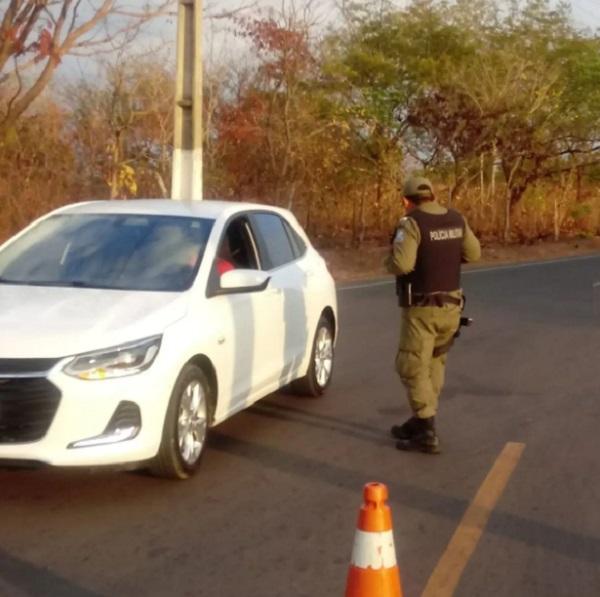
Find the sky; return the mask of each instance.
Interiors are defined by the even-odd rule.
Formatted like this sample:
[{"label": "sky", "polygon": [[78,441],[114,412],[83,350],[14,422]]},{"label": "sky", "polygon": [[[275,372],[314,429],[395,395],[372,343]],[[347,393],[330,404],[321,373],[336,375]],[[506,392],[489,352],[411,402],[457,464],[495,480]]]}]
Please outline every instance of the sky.
[{"label": "sky", "polygon": [[[570,3],[573,9],[574,17],[577,23],[583,26],[589,26],[593,28],[600,27],[600,0],[571,0]],[[336,6],[339,0],[318,0],[315,4],[319,5],[319,12],[325,16],[333,20],[337,12]],[[225,10],[229,10],[252,2],[245,3],[240,0],[210,0],[213,5],[219,9]],[[283,0],[255,0],[253,3],[258,7],[263,9],[274,8],[280,8]],[[406,4],[406,0],[394,0],[395,4],[402,6]],[[303,0],[296,0],[296,4],[301,4]],[[292,0],[287,0],[288,4]]]},{"label": "sky", "polygon": [[[225,20],[207,20],[205,22],[205,58],[213,62],[220,63],[231,59],[232,55],[243,61],[245,45],[231,34],[231,22]],[[160,48],[162,54],[170,54],[173,60],[176,34],[176,18],[158,20],[149,25],[138,39],[135,52],[140,53],[153,52]],[[283,4],[288,7],[293,3],[297,6],[303,6],[307,0],[204,0],[204,7],[213,13],[227,12],[243,6],[252,6],[251,12],[258,10],[266,12],[270,9],[281,10]],[[600,29],[600,0],[570,0],[575,21],[581,28]],[[88,60],[66,60],[60,76],[71,80],[96,76],[97,68]],[[313,0],[315,8],[314,12],[321,25],[335,24],[339,18],[338,0]],[[394,0],[397,5],[403,6],[408,0]]]},{"label": "sky", "polygon": [[[600,29],[600,0],[571,0],[573,17],[577,25],[583,28]],[[295,2],[296,6],[300,6],[307,0],[246,0],[204,0],[205,6],[210,2],[217,12],[231,10],[241,6],[252,4],[258,9],[265,11],[269,9],[281,9],[283,4],[288,6]],[[215,55],[216,62],[223,53],[230,56],[235,43],[223,28],[222,22],[217,22],[206,27],[205,36],[206,40],[205,45],[207,49],[211,48]],[[334,24],[341,17],[337,6],[341,0],[313,0],[316,8],[315,13],[319,23],[325,25]],[[397,6],[405,6],[409,0],[392,0]]]},{"label": "sky", "polygon": [[[573,17],[577,25],[583,28],[595,29],[600,28],[600,0],[571,0]],[[247,0],[247,3],[242,0],[204,0],[206,6],[210,1],[216,11],[225,11],[234,9],[240,6],[252,4],[258,9],[266,11],[270,8],[275,9],[281,9],[284,2],[288,7],[292,2],[301,7],[305,0]],[[335,24],[339,17],[339,12],[338,8],[339,0],[313,0],[316,7],[315,12],[319,22],[325,24]],[[219,47],[226,46],[227,52],[231,52],[231,37],[224,32],[222,24],[218,22],[213,25],[209,25],[204,33],[210,48],[211,39],[217,40],[212,45]],[[408,0],[392,0],[397,6],[403,6],[407,4]]]},{"label": "sky", "polygon": [[573,0],[572,5],[575,18],[580,23],[585,26],[596,27],[600,26],[600,0]]}]

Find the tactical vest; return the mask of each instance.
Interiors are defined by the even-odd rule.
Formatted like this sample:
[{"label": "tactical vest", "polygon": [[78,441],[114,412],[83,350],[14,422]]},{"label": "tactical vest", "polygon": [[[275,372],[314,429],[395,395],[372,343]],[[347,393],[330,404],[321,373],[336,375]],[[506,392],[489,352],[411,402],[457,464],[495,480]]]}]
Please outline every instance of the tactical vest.
[{"label": "tactical vest", "polygon": [[450,210],[445,214],[432,214],[416,209],[410,213],[410,217],[417,223],[420,231],[421,239],[417,254],[415,268],[411,273],[397,278],[397,288],[402,307],[418,304],[428,295],[455,291],[460,289],[460,278],[463,240],[465,232],[465,222],[462,216],[454,210]]}]

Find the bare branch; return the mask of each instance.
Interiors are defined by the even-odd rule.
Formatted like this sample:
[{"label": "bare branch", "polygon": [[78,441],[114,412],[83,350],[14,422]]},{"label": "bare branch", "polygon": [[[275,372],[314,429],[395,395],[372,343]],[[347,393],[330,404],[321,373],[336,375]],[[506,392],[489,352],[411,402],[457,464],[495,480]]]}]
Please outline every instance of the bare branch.
[{"label": "bare branch", "polygon": [[114,15],[143,21],[148,20],[160,15],[170,14],[169,7],[173,4],[172,0],[164,0],[162,4],[154,10],[136,11],[116,9],[112,11]]},{"label": "bare branch", "polygon": [[14,76],[18,76],[16,71],[19,71],[21,75],[26,71],[33,67],[37,65],[35,57],[30,59],[26,62],[20,65],[17,63],[13,69],[0,76],[0,85],[7,82]]},{"label": "bare branch", "polygon": [[242,12],[255,9],[257,8],[257,2],[254,1],[236,8],[234,9],[222,11],[211,13],[209,6],[205,11],[205,18],[213,20],[221,20],[230,19],[235,16]]},{"label": "bare branch", "polygon": [[78,0],[73,10],[73,12],[70,25],[68,30],[68,34],[71,34],[75,27],[78,19],[80,5],[81,7],[82,0]]},{"label": "bare branch", "polygon": [[18,62],[16,56],[14,57],[15,67],[15,72],[18,82],[18,86],[16,91],[9,101],[7,107],[7,112],[6,110],[7,115],[10,114],[13,105],[16,100],[21,93],[23,86],[21,75],[20,75]]},{"label": "bare branch", "polygon": [[[0,26],[0,59],[0,83],[5,83],[17,75],[16,93],[4,107],[3,113],[0,117],[0,127],[9,126],[15,122],[47,86],[65,54],[101,53],[125,47],[139,32],[143,24],[158,16],[164,15],[175,0],[153,0],[155,6],[143,11],[128,11],[118,6],[117,0],[106,0],[88,3],[92,13],[83,17],[81,13],[85,0],[11,0]],[[22,78],[22,71],[40,63],[45,63],[27,88]],[[14,57],[15,69],[8,73],[2,72],[9,58]],[[37,38],[40,24],[47,21],[48,25]]]},{"label": "bare branch", "polygon": [[3,18],[2,23],[0,26],[0,30],[3,34],[7,30],[9,26],[12,22],[16,13],[19,8],[19,5],[22,0],[11,0],[8,8]]},{"label": "bare branch", "polygon": [[101,23],[110,13],[114,5],[114,0],[104,0],[101,6],[97,10],[93,16],[89,18],[86,22],[79,26],[74,28],[67,36],[63,43],[61,50],[63,53],[71,49],[77,39],[88,33]]}]

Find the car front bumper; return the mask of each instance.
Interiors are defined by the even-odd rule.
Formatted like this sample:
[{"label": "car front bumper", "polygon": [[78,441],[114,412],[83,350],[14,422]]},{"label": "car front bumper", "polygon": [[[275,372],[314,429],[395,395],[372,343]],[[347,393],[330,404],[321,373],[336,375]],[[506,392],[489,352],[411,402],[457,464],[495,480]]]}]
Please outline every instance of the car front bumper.
[{"label": "car front bumper", "polygon": [[[41,463],[54,466],[110,466],[150,460],[159,450],[164,418],[174,380],[158,359],[147,371],[128,377],[98,381],[85,381],[70,377],[62,372],[62,364],[55,366],[44,378],[38,377],[27,386],[29,378],[24,373],[17,378],[3,377],[0,381],[0,395],[4,384],[6,393],[9,383],[13,384],[18,399],[29,405],[25,416],[8,412],[8,401],[0,401],[0,463]],[[139,430],[131,430],[131,423],[139,409]],[[116,433],[106,435],[111,426]],[[36,429],[27,429],[27,425],[37,425]],[[18,402],[11,404],[13,411]],[[28,435],[37,437],[32,441]]]}]

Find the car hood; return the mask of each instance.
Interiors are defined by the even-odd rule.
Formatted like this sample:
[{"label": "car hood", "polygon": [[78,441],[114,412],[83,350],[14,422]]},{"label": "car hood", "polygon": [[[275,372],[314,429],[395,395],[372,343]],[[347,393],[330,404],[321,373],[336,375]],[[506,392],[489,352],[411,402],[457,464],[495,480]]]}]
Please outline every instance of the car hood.
[{"label": "car hood", "polygon": [[0,285],[0,358],[56,358],[111,347],[157,334],[186,314],[188,301],[188,293],[171,293],[5,285]]}]

